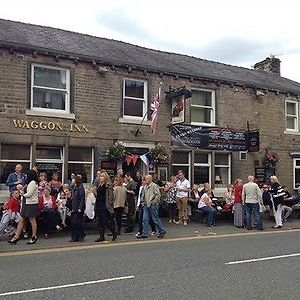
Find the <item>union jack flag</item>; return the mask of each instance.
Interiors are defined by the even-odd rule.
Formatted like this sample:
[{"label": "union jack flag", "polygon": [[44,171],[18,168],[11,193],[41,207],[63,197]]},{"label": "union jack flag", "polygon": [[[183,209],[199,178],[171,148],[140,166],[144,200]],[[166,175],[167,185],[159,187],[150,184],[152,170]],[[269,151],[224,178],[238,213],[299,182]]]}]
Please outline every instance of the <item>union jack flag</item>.
[{"label": "union jack flag", "polygon": [[150,107],[151,111],[151,121],[150,128],[153,134],[155,134],[157,122],[157,118],[158,112],[160,105],[160,89],[162,88],[159,88],[159,90],[157,94],[153,97],[152,102]]}]

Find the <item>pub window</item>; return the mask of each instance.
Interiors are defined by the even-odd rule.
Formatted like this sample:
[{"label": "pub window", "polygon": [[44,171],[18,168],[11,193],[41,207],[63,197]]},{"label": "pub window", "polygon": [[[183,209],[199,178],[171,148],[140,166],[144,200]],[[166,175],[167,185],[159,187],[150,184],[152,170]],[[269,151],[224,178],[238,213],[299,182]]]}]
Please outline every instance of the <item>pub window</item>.
[{"label": "pub window", "polygon": [[294,170],[293,169],[294,185],[294,189],[297,189],[300,185],[300,158],[297,158],[293,159],[293,168]]},{"label": "pub window", "polygon": [[192,97],[190,109],[191,109],[191,124],[198,125],[207,125],[211,126],[215,125],[215,93],[214,91],[204,90],[198,90],[194,89],[193,91],[192,89]]},{"label": "pub window", "polygon": [[60,112],[70,113],[70,70],[68,69],[61,68],[49,66],[32,64],[31,73],[31,110],[37,111]]},{"label": "pub window", "polygon": [[143,80],[129,79],[124,79],[123,86],[123,117],[133,119],[142,119],[147,111],[147,82]]},{"label": "pub window", "polygon": [[188,180],[190,177],[190,152],[173,152],[172,155],[172,175],[174,175],[176,176],[179,170],[183,170],[185,174],[185,176]]},{"label": "pub window", "polygon": [[87,187],[87,185],[92,183],[93,181],[93,167],[94,161],[93,159],[94,155],[93,148],[87,147],[69,147],[69,151],[68,172],[68,179],[72,178],[71,177],[72,172],[73,173],[82,177],[83,184]]},{"label": "pub window", "polygon": [[218,153],[216,153],[215,156],[215,187],[218,188],[223,188],[227,187],[227,185],[231,183],[231,158],[230,154]]},{"label": "pub window", "polygon": [[210,174],[211,158],[210,154],[206,153],[195,153],[194,158],[194,183],[197,184],[202,184],[206,182],[210,182]]},{"label": "pub window", "polygon": [[6,185],[6,181],[10,173],[14,172],[16,164],[21,164],[23,168],[23,172],[29,171],[30,167],[30,153],[31,149],[30,145],[5,144],[1,144],[1,148],[0,169],[1,171],[0,190],[8,190],[8,187]]},{"label": "pub window", "polygon": [[286,101],[285,105],[286,109],[286,130],[291,131],[298,131],[299,125],[298,106],[298,102],[294,101]]},{"label": "pub window", "polygon": [[58,173],[60,181],[64,182],[63,173],[64,175],[63,164],[63,148],[61,147],[43,146],[38,145],[36,148],[36,165],[39,171],[39,172],[43,172],[47,174],[47,180],[51,180],[53,173]]}]

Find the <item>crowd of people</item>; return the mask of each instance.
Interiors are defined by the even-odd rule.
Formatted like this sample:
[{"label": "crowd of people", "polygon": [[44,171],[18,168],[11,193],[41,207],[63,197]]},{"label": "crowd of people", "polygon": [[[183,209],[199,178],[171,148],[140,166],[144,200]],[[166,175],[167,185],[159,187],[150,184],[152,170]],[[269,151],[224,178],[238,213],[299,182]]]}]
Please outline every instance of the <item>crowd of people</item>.
[{"label": "crowd of people", "polygon": [[[19,163],[8,177],[6,183],[10,192],[10,198],[4,205],[4,210],[0,224],[0,237],[11,237],[8,242],[15,245],[21,237],[26,238],[31,237],[27,244],[36,244],[38,227],[47,240],[53,231],[60,231],[69,225],[71,233],[70,242],[84,241],[86,234],[82,226],[84,218],[93,220],[97,219],[99,235],[95,242],[105,241],[105,232],[106,228],[110,231],[107,235],[112,237],[112,241],[116,240],[125,222],[124,234],[134,232],[137,222],[139,227],[135,238],[142,239],[148,238],[149,223],[151,228],[150,233],[162,239],[167,231],[160,219],[160,207],[163,201],[167,204],[168,208],[169,223],[188,225],[189,221],[194,218],[196,210],[202,212],[206,217],[206,226],[211,227],[215,226],[217,212],[224,211],[232,213],[234,226],[251,230],[255,224],[257,230],[263,230],[262,212],[267,211],[272,211],[275,219],[274,229],[281,228],[293,209],[286,205],[283,199],[291,197],[286,188],[281,186],[276,176],[270,176],[270,186],[264,185],[262,191],[255,181],[253,176],[248,176],[248,182],[244,184],[241,179],[237,179],[233,184],[229,185],[223,199],[216,198],[209,184],[204,182],[203,188],[196,184],[192,186],[181,169],[164,184],[158,180],[157,176],[148,174],[144,176],[138,171],[135,175],[128,173],[124,174],[122,169],[118,170],[116,175],[113,179],[103,170],[99,170],[92,184],[85,190],[80,175],[71,174],[71,179],[64,184],[60,181],[58,173],[54,172],[49,181],[45,172],[39,172],[35,167],[23,174],[22,167]],[[295,201],[300,202],[300,189]],[[16,230],[12,229],[15,224]]]}]

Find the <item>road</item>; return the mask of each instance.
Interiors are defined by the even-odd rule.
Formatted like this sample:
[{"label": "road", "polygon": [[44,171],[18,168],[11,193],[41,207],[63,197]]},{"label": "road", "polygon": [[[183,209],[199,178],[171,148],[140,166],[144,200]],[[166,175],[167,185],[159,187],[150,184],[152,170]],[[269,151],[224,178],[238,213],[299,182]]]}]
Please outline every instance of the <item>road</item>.
[{"label": "road", "polygon": [[[127,243],[96,245],[82,245],[77,248],[65,248],[44,250],[32,252],[10,252],[0,253],[0,299],[135,299],[260,299],[300,299],[300,252],[299,231],[284,232],[267,232],[241,235],[201,237],[144,241],[139,241]],[[266,260],[255,261],[261,257]]]}]

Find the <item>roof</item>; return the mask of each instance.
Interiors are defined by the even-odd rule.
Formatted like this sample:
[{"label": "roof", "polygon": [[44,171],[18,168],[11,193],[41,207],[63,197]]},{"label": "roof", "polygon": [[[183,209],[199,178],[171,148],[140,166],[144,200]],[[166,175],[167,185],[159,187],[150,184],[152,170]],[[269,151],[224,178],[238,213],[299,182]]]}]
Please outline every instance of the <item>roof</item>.
[{"label": "roof", "polygon": [[127,65],[142,68],[152,71],[182,75],[213,80],[218,80],[267,89],[283,91],[291,93],[300,94],[300,83],[288,79],[275,74],[245,68],[202,59],[186,55],[160,51],[139,46],[119,41],[87,35],[55,28],[29,24],[7,20],[0,19],[0,45],[4,46],[15,47],[26,50],[37,51],[45,51],[68,55],[81,58],[89,58],[109,64],[122,65]]}]

